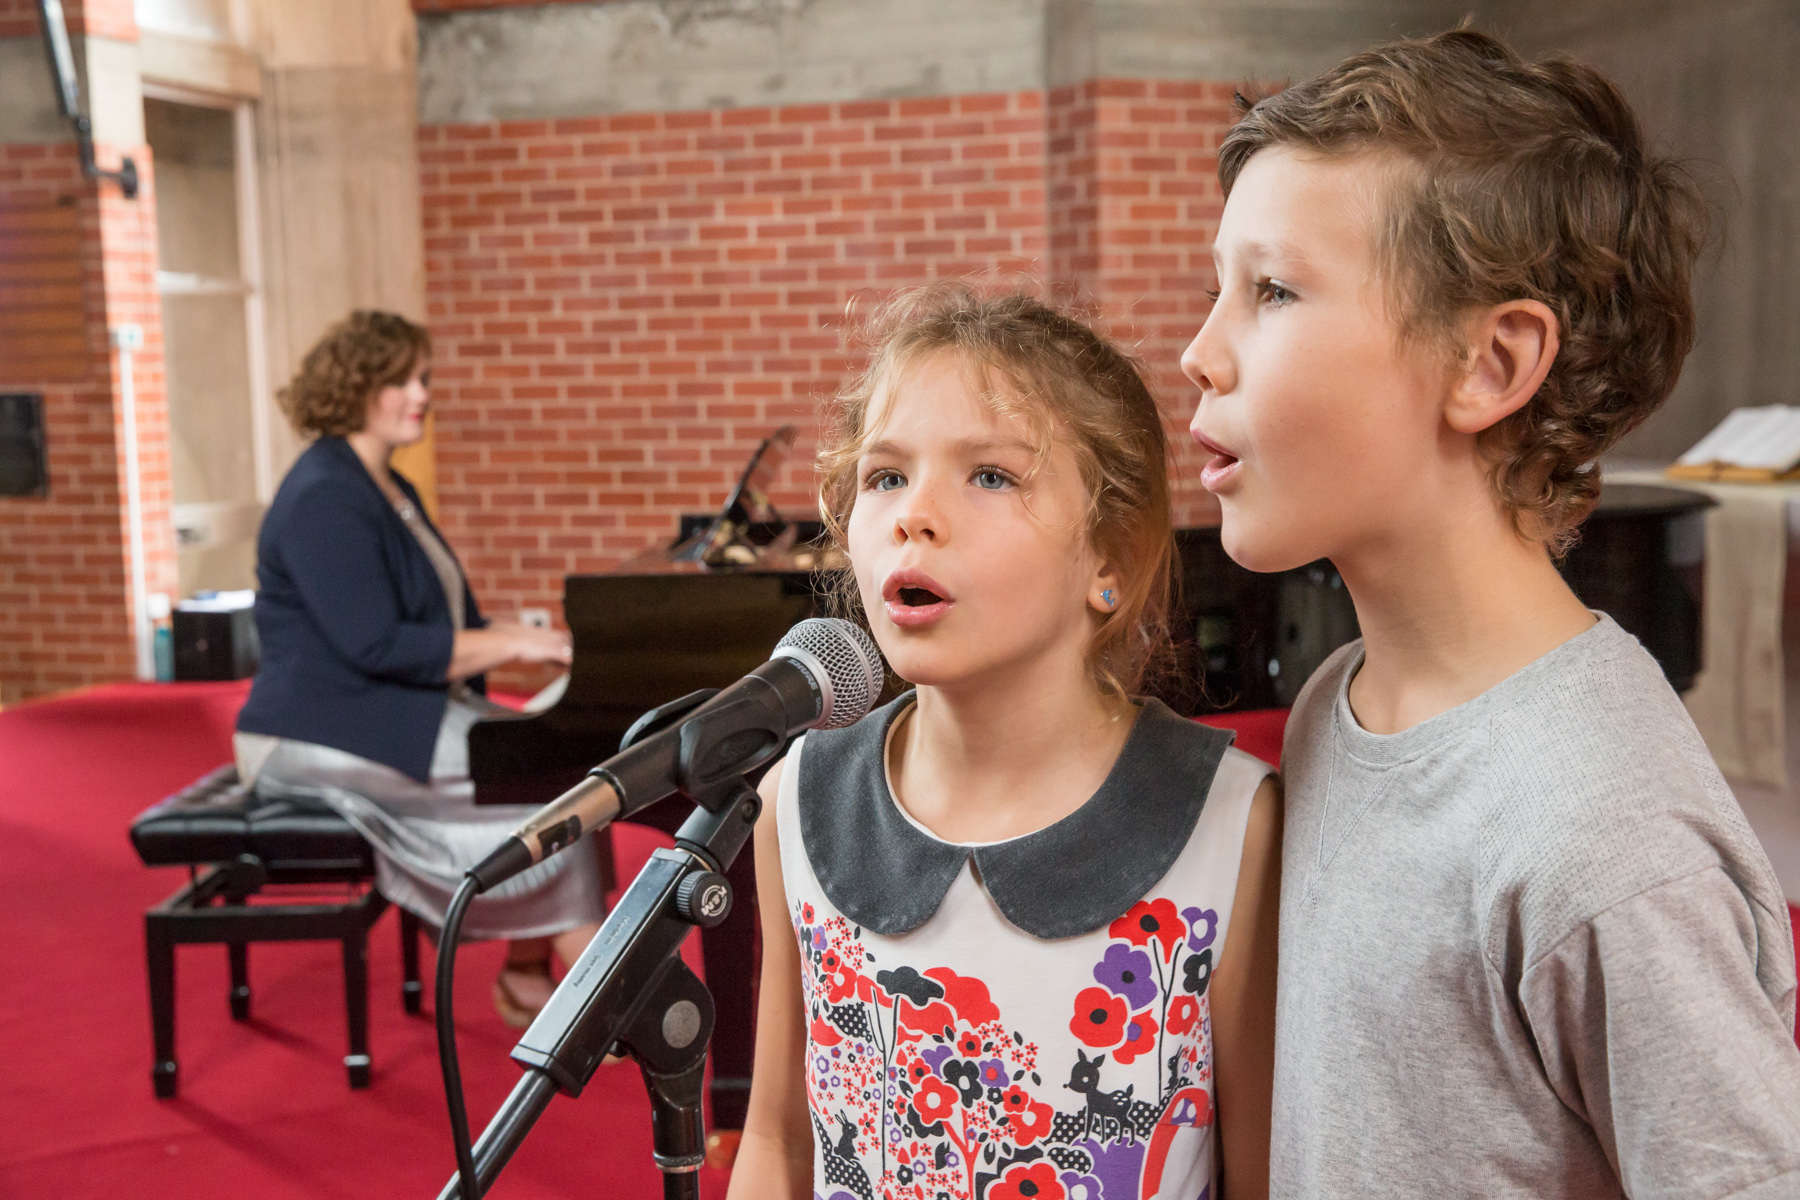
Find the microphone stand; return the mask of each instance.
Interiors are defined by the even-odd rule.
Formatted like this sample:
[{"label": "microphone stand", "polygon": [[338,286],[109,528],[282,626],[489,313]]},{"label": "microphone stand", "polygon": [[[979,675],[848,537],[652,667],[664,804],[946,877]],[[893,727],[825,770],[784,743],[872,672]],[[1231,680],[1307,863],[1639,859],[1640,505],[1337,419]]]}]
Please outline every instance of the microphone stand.
[{"label": "microphone stand", "polygon": [[[679,947],[694,925],[714,926],[728,914],[733,896],[724,874],[749,839],[761,810],[760,796],[738,775],[711,790],[676,834],[676,847],[655,852],[512,1052],[526,1072],[473,1146],[478,1192],[484,1195],[558,1092],[577,1097],[606,1056],[617,1046],[638,1062],[652,1102],[653,1157],[664,1178],[664,1200],[699,1200],[698,1171],[704,1159],[703,1079],[715,1011],[709,991],[679,958]],[[457,1200],[460,1182],[453,1175],[438,1200]]]}]

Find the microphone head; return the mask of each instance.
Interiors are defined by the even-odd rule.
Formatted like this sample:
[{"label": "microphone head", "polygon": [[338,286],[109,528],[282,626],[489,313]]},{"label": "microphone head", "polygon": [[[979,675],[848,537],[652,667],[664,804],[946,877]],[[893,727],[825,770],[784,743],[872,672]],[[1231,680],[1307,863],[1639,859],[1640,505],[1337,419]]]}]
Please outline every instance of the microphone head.
[{"label": "microphone head", "polygon": [[868,713],[881,689],[884,673],[880,654],[867,632],[852,622],[834,618],[813,618],[799,622],[783,636],[770,657],[786,657],[802,664],[814,675],[824,696],[821,714],[812,727],[829,729],[851,725]]}]

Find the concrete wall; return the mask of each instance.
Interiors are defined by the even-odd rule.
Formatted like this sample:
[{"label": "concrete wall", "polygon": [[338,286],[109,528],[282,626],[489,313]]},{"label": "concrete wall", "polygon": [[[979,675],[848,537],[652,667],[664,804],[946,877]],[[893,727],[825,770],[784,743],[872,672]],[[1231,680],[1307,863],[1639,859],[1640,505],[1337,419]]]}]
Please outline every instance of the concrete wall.
[{"label": "concrete wall", "polygon": [[465,11],[438,13],[416,0],[420,15],[420,121],[426,125],[502,119],[922,97],[1068,86],[1094,78],[1237,81],[1305,76],[1381,39],[1441,29],[1456,20],[1462,8],[1444,0],[983,0],[728,0],[617,0],[612,3],[464,6]]},{"label": "concrete wall", "polygon": [[1666,461],[1684,451],[1734,407],[1800,402],[1800,89],[1794,81],[1800,59],[1800,7],[1787,0],[1710,0],[1705,5],[1675,0],[1508,0],[1483,12],[1483,25],[1508,35],[1527,52],[1567,51],[1610,73],[1628,93],[1654,143],[1692,163],[1719,208],[1722,237],[1695,280],[1700,337],[1672,400],[1621,446],[1621,455]]}]

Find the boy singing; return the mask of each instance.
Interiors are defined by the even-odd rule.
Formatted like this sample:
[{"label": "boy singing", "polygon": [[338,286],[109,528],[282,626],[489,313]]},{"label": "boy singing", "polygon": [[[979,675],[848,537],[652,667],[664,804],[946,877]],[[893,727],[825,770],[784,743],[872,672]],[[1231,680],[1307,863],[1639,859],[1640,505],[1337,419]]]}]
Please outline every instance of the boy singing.
[{"label": "boy singing", "polygon": [[1773,871],[1679,701],[1640,644],[1571,594],[1552,563],[1599,495],[1598,457],[1667,398],[1694,337],[1689,272],[1704,236],[1704,205],[1687,175],[1650,152],[1622,93],[1595,70],[1562,58],[1529,64],[1496,39],[1467,30],[1384,46],[1254,104],[1223,142],[1219,174],[1228,198],[1217,239],[1218,302],[1182,362],[1203,393],[1191,432],[1213,454],[1202,480],[1222,501],[1224,546],[1240,564],[1268,572],[1330,557],[1353,595],[1363,637],[1325,662],[1300,696],[1288,727],[1272,1194],[1299,1199],[1378,1197],[1800,1197],[1800,1053],[1794,1044],[1795,962],[1786,906]]}]

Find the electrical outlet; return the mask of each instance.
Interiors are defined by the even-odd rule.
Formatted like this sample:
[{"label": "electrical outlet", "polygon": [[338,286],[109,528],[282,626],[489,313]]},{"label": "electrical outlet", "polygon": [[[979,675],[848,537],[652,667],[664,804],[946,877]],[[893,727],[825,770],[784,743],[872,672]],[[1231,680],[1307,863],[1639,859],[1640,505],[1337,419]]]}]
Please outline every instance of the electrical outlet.
[{"label": "electrical outlet", "polygon": [[519,610],[518,617],[521,624],[534,628],[549,629],[552,625],[552,617],[549,609],[539,608],[524,608]]}]

